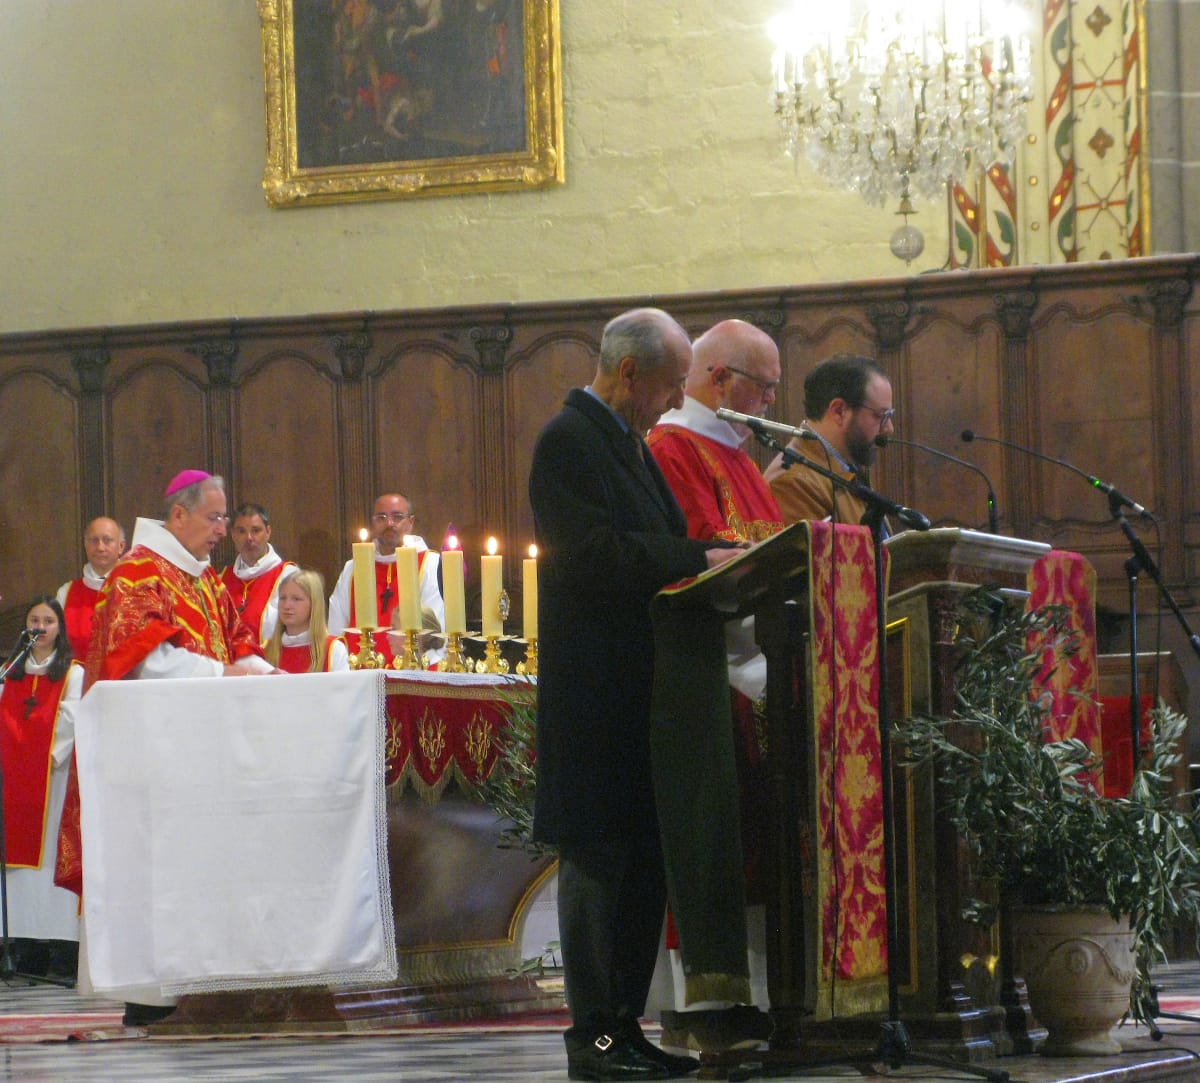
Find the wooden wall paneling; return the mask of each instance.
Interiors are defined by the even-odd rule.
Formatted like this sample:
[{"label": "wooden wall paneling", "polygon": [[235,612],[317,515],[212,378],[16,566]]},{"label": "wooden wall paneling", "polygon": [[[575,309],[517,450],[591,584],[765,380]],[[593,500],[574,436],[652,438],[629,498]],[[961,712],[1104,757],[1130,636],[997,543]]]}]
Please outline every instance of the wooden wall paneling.
[{"label": "wooden wall paneling", "polygon": [[233,473],[235,458],[233,412],[233,381],[240,350],[240,342],[232,335],[199,339],[187,349],[202,360],[207,376],[207,392],[205,399],[207,418],[207,470],[225,479],[227,487],[236,483]]},{"label": "wooden wall paneling", "polygon": [[82,524],[86,524],[98,516],[104,515],[107,502],[108,458],[105,451],[104,408],[103,396],[105,373],[111,354],[103,346],[75,350],[71,356],[71,364],[77,378],[79,391],[79,423],[76,449],[78,454],[81,485],[80,507]]},{"label": "wooden wall paneling", "polygon": [[[311,353],[276,348],[274,342],[240,374],[235,402],[234,433],[238,454],[229,488],[230,514],[239,504],[249,501],[265,505],[271,516],[272,542],[282,557],[322,573],[329,593],[350,550],[335,530],[340,489],[337,422],[338,389],[335,371]],[[217,565],[231,563],[235,555],[232,545],[227,543]]]},{"label": "wooden wall paneling", "polygon": [[590,320],[581,327],[573,328],[567,321],[535,324],[518,330],[505,375],[505,427],[509,450],[510,469],[508,490],[512,516],[513,556],[517,563],[505,574],[518,575],[520,568],[519,561],[534,538],[534,524],[528,497],[528,482],[534,447],[542,428],[560,409],[570,388],[587,386],[595,374],[602,323]]},{"label": "wooden wall paneling", "polygon": [[335,423],[338,440],[338,491],[332,505],[335,517],[330,529],[340,544],[338,548],[348,553],[350,544],[356,539],[371,505],[371,480],[374,474],[372,451],[369,445],[367,419],[368,388],[364,375],[375,342],[364,319],[361,324],[340,329],[330,328],[328,341],[340,375],[337,385]]},{"label": "wooden wall paneling", "polygon": [[[905,399],[897,400],[896,437],[922,443],[974,464],[986,474],[996,492],[1002,527],[1008,520],[1009,509],[1000,501],[1000,457],[996,445],[961,443],[964,428],[992,437],[1002,431],[1000,412],[1001,399],[999,358],[1004,343],[988,297],[965,297],[953,304],[940,300],[927,304],[928,313],[913,332],[905,357]],[[891,495],[927,515],[936,526],[961,525],[987,530],[987,483],[969,469],[920,450],[895,445],[882,453],[889,463],[901,462],[900,485]]]},{"label": "wooden wall paneling", "polygon": [[[1017,287],[999,293],[994,298],[995,311],[1002,336],[998,353],[1001,431],[1000,438],[1025,447],[1035,447],[1038,404],[1030,389],[1028,367],[1028,340],[1031,321],[1039,302],[1035,290]],[[1009,521],[1014,534],[1019,537],[1028,537],[1035,514],[1036,463],[1028,456],[1006,448],[1001,453],[1002,470],[1000,498],[1009,509]]]},{"label": "wooden wall paneling", "polygon": [[[1185,573],[1185,492],[1190,492],[1195,459],[1187,454],[1189,414],[1187,391],[1189,384],[1185,367],[1184,322],[1187,305],[1193,293],[1193,281],[1188,277],[1182,276],[1149,284],[1148,300],[1153,309],[1155,333],[1148,368],[1151,374],[1151,392],[1154,397],[1154,413],[1158,422],[1141,436],[1150,456],[1149,465],[1158,475],[1152,503],[1144,499],[1138,500],[1156,511],[1170,535],[1161,569],[1164,580],[1183,588]],[[1190,605],[1194,595],[1189,590],[1188,598],[1176,600]]]},{"label": "wooden wall paneling", "polygon": [[77,449],[79,410],[71,371],[57,359],[51,366],[18,365],[0,375],[0,407],[7,422],[0,431],[0,585],[6,619],[0,625],[0,650],[7,651],[23,622],[25,605],[34,594],[54,593],[65,580],[78,574],[82,566],[81,479]]},{"label": "wooden wall paneling", "polygon": [[1182,381],[1180,393],[1183,397],[1187,425],[1183,450],[1186,471],[1180,483],[1183,504],[1182,523],[1184,534],[1185,561],[1184,574],[1189,585],[1200,579],[1200,493],[1197,474],[1200,469],[1200,306],[1194,296],[1180,328]]},{"label": "wooden wall paneling", "polygon": [[163,493],[169,480],[182,468],[211,469],[207,407],[207,376],[202,363],[180,342],[173,351],[162,347],[114,349],[106,392],[112,482],[112,507],[109,513],[120,522],[131,539],[136,517],[162,519]]},{"label": "wooden wall paneling", "polygon": [[[427,334],[402,337],[381,353],[367,378],[370,391],[369,433],[374,452],[374,473],[369,495],[352,526],[356,537],[359,524],[365,525],[374,498],[382,492],[400,491],[412,502],[417,519],[414,529],[434,549],[441,549],[448,523],[465,532],[466,542],[481,529],[479,452],[476,423],[482,407],[477,373],[468,356]],[[350,536],[344,540],[344,559],[349,557]]]}]

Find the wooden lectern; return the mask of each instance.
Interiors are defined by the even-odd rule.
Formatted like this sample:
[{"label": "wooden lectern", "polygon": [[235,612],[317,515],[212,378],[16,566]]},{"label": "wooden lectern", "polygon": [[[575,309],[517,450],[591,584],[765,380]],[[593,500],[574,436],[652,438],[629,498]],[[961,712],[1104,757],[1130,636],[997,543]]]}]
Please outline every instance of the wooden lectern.
[{"label": "wooden lectern", "polygon": [[[1038,1039],[1023,998],[1023,981],[1005,971],[1008,953],[1002,952],[997,930],[982,930],[962,919],[963,900],[982,893],[973,882],[968,856],[954,826],[937,810],[945,806],[931,771],[896,766],[894,779],[898,845],[900,925],[906,950],[894,964],[902,967],[901,994],[904,1017],[915,1041],[970,1060],[1027,1050]],[[924,533],[906,532],[889,539],[890,567],[888,621],[892,675],[891,718],[898,721],[914,711],[947,717],[954,708],[954,645],[961,594],[980,585],[993,585],[1022,605],[1027,595],[1027,576],[1034,563],[1051,550],[1046,544],[953,528],[940,528]]]},{"label": "wooden lectern", "polygon": [[[799,523],[724,566],[671,593],[670,605],[691,607],[698,619],[756,617],[756,637],[767,661],[766,716],[771,805],[767,918],[768,982],[774,1031],[769,1052],[783,1058],[803,1048],[828,1051],[831,1032],[813,1016],[818,997],[819,903],[812,892],[813,796],[816,749],[811,748],[808,708],[808,534]],[[901,945],[892,965],[900,968],[901,1016],[922,1048],[973,1062],[1014,1050],[996,978],[999,947],[961,919],[962,900],[971,888],[969,863],[954,828],[934,812],[939,806],[931,775],[893,766],[897,844],[897,899]],[[917,710],[948,714],[953,704],[953,645],[958,602],[963,592],[983,583],[995,585],[1019,602],[1025,595],[1028,570],[1050,546],[953,528],[898,535],[889,541],[888,665],[892,720]],[[839,1020],[833,1025],[842,1047],[868,1048],[878,1029],[879,1014]]]}]

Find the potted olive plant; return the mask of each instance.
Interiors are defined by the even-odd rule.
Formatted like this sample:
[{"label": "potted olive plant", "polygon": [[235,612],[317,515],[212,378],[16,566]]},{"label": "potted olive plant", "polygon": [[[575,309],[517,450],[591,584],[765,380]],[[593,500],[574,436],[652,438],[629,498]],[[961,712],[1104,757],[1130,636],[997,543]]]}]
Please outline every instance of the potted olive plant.
[{"label": "potted olive plant", "polygon": [[[1171,779],[1187,719],[1161,705],[1151,713],[1151,734],[1127,796],[1106,797],[1096,791],[1103,762],[1080,740],[1047,741],[1051,702],[1038,680],[1048,646],[1059,663],[1077,648],[1067,630],[1065,610],[1055,607],[1019,613],[985,588],[965,595],[961,606],[955,713],[949,720],[915,715],[894,728],[911,761],[934,760],[950,815],[984,876],[995,881],[1003,911],[1012,914],[1017,970],[1026,980],[1033,1012],[1050,1033],[1042,1052],[1063,1055],[1120,1051],[1108,1032],[1127,1010],[1144,1019],[1150,995],[1149,969],[1165,958],[1163,939],[1174,923],[1194,921],[1200,911],[1200,848],[1190,796],[1172,792]],[[995,919],[995,909],[972,899],[965,917],[988,922]],[[1098,925],[1081,935],[1061,927],[1078,912]],[[1101,1009],[1096,1019],[1066,997],[1082,992],[1087,1006]],[[1100,988],[1106,978],[1116,978],[1116,991]],[[1066,982],[1061,990],[1052,985],[1060,971]]]}]

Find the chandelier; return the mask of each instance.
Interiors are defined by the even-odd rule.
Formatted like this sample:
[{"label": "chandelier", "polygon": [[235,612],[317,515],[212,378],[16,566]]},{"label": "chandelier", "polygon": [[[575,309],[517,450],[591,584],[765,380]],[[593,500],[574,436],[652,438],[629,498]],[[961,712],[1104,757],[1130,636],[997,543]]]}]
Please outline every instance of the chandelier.
[{"label": "chandelier", "polygon": [[[806,158],[817,171],[836,184],[860,193],[869,204],[880,206],[895,198],[905,219],[913,211],[911,196],[939,199],[949,178],[961,179],[1000,160],[1010,163],[1025,127],[1025,106],[1032,96],[1030,16],[1024,0],[843,0],[843,4],[794,0],[791,8],[772,19],[768,29],[776,48],[773,56],[774,102],[785,154]],[[918,230],[906,225],[893,238],[893,252],[911,261],[924,245]]]}]

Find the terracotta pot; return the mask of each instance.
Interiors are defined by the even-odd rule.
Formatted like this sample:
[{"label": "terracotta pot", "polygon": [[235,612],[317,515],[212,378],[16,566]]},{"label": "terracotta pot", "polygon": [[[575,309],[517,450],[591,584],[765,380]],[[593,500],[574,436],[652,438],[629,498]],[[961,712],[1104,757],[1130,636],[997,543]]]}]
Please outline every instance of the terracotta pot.
[{"label": "terracotta pot", "polygon": [[1127,918],[1113,920],[1102,906],[1070,907],[1015,907],[1011,910],[1015,948],[1016,972],[1025,978],[1032,1012],[1049,1033],[1041,1052],[1048,1056],[1081,1056],[1117,1054],[1122,1048],[1109,1032],[1128,1010],[1131,985],[1135,970],[1133,935]]}]

